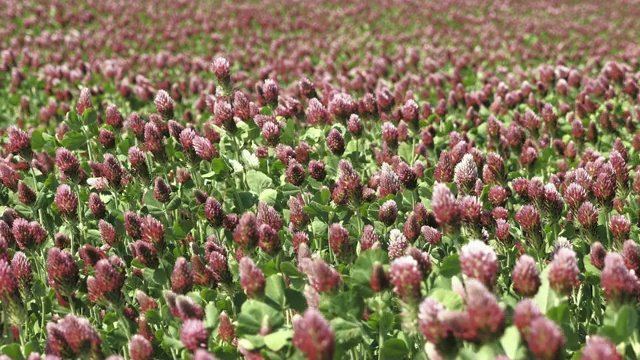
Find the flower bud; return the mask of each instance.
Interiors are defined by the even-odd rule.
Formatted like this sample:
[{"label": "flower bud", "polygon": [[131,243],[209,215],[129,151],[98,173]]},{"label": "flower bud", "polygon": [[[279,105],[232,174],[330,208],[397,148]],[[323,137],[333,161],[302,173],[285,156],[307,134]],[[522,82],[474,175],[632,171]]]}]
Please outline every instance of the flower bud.
[{"label": "flower bud", "polygon": [[473,240],[462,247],[460,254],[460,261],[462,272],[465,275],[470,278],[476,278],[488,288],[491,289],[495,284],[498,268],[498,259],[492,247],[479,240]]},{"label": "flower bud", "polygon": [[194,319],[190,319],[183,322],[182,327],[180,333],[180,338],[182,342],[189,351],[193,352],[199,348],[206,348],[208,340],[209,335],[201,320]]},{"label": "flower bud", "polygon": [[176,261],[173,272],[171,278],[172,290],[176,293],[181,294],[185,294],[190,291],[193,285],[193,271],[191,266],[188,262],[186,258],[180,256]]},{"label": "flower bud", "polygon": [[579,284],[579,271],[577,264],[576,255],[574,251],[567,248],[561,248],[554,257],[550,265],[549,275],[549,283],[551,288],[557,293],[562,296],[570,294],[573,288]]},{"label": "flower bud", "polygon": [[334,357],[335,335],[328,322],[318,311],[312,308],[308,308],[303,315],[295,315],[293,319],[293,327],[294,333],[292,342],[295,346],[307,355],[310,360],[319,360],[330,359]]},{"label": "flower bud", "polygon": [[536,294],[541,284],[539,273],[534,259],[528,255],[524,254],[516,262],[516,264],[512,272],[512,278],[514,290],[518,295],[525,297],[531,297]]},{"label": "flower bud", "polygon": [[249,298],[255,298],[263,295],[265,286],[265,279],[262,270],[258,267],[255,264],[249,257],[243,257],[240,261],[239,265],[240,279],[240,283],[243,289]]}]

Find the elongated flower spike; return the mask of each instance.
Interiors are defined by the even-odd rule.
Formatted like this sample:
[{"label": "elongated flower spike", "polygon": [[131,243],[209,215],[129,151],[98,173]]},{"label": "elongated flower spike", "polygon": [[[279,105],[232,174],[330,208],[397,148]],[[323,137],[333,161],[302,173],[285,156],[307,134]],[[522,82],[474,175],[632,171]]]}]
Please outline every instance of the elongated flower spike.
[{"label": "elongated flower spike", "polygon": [[242,247],[248,249],[254,248],[258,243],[259,237],[259,233],[258,222],[256,216],[252,213],[246,211],[241,217],[234,231],[234,239],[237,244]]},{"label": "elongated flower spike", "polygon": [[335,337],[334,332],[327,321],[316,309],[310,308],[305,311],[303,315],[295,315],[293,321],[294,336],[292,341],[294,345],[308,356],[310,360],[325,360],[332,359],[334,355],[335,341]]},{"label": "elongated flower spike", "polygon": [[631,222],[623,215],[615,215],[611,217],[609,226],[615,242],[619,244],[625,241],[629,236],[631,229]]},{"label": "elongated flower spike", "polygon": [[577,265],[576,254],[573,250],[566,248],[561,248],[555,255],[550,265],[549,276],[549,284],[554,291],[560,295],[569,295],[575,286],[577,286],[579,282],[579,274],[580,272]]},{"label": "elongated flower spike", "polygon": [[541,281],[537,267],[534,259],[528,255],[524,254],[516,262],[516,264],[512,272],[512,278],[514,290],[517,294],[526,297],[531,297],[536,294],[541,284]]},{"label": "elongated flower spike", "polygon": [[263,295],[265,286],[265,278],[261,269],[248,257],[243,257],[240,261],[239,265],[240,279],[241,286],[247,295],[251,298],[261,297]]},{"label": "elongated flower spike", "polygon": [[454,196],[446,185],[439,183],[434,186],[432,198],[432,206],[435,217],[437,221],[442,227],[446,234],[450,234],[456,232],[462,219],[461,218],[461,210]]},{"label": "elongated flower spike", "polygon": [[337,128],[332,128],[328,135],[326,139],[326,143],[328,148],[334,155],[339,156],[343,154],[345,150],[345,141],[343,136]]},{"label": "elongated flower spike", "polygon": [[31,206],[36,201],[37,195],[34,190],[25,183],[23,181],[19,181],[18,184],[17,191],[18,189],[18,197],[19,201],[28,206]]},{"label": "elongated flower spike", "polygon": [[171,187],[167,184],[165,180],[159,177],[154,180],[154,195],[157,200],[162,203],[166,203],[170,200],[171,192],[172,192]]},{"label": "elongated flower spike", "polygon": [[99,358],[101,355],[101,339],[99,334],[91,325],[88,319],[79,317],[70,314],[57,323],[51,322],[47,324],[47,338],[45,352],[48,355],[56,356],[64,358]]},{"label": "elongated flower spike", "polygon": [[397,217],[398,213],[398,208],[396,202],[393,200],[388,200],[381,205],[379,211],[379,219],[387,226],[392,225],[395,221]]},{"label": "elongated flower spike", "polygon": [[55,289],[58,301],[62,306],[67,306],[69,301],[76,289],[76,285],[79,279],[79,269],[71,253],[66,250],[62,251],[57,248],[51,248],[48,253],[47,261],[48,285]]},{"label": "elongated flower spike", "polygon": [[154,103],[158,112],[162,115],[165,120],[172,119],[174,114],[175,102],[168,93],[164,90],[159,90],[155,98]]},{"label": "elongated flower spike", "polygon": [[548,359],[550,360],[558,358],[562,350],[562,348],[566,340],[561,329],[552,321],[540,315],[533,317],[530,321],[524,338],[530,351],[539,359]]},{"label": "elongated flower spike", "polygon": [[633,271],[629,271],[625,265],[623,257],[616,253],[608,253],[605,258],[604,265],[601,276],[601,282],[607,301],[617,304],[623,304],[637,299],[637,295],[640,288],[637,277]]},{"label": "elongated flower spike", "polygon": [[310,177],[316,180],[321,182],[325,179],[326,175],[325,164],[321,161],[311,160],[308,165],[308,170]]},{"label": "elongated flower spike", "polygon": [[29,160],[32,158],[33,152],[31,146],[31,136],[27,133],[16,126],[12,125],[7,129],[8,139],[7,150],[15,154],[22,156],[24,159]]},{"label": "elongated flower spike", "polygon": [[129,346],[129,354],[132,360],[151,360],[153,357],[153,348],[151,342],[143,336],[139,334],[135,334],[131,339]]},{"label": "elongated flower spike", "polygon": [[454,171],[454,179],[458,188],[458,192],[461,194],[468,194],[470,193],[478,178],[478,171],[472,155],[471,154],[467,154],[462,158],[461,162],[456,165]]},{"label": "elongated flower spike", "polygon": [[389,285],[388,276],[379,262],[375,262],[373,266],[372,274],[370,280],[370,285],[372,290],[376,292],[384,291]]},{"label": "elongated flower spike", "polygon": [[495,284],[498,268],[498,259],[492,247],[479,240],[473,240],[462,247],[460,254],[460,262],[463,274],[470,278],[474,278],[477,279],[488,288],[492,289]]},{"label": "elongated flower spike", "polygon": [[68,185],[64,184],[58,187],[56,192],[55,199],[55,203],[62,216],[68,219],[72,219],[76,217],[78,205],[78,199],[77,194],[74,193]]},{"label": "elongated flower spike", "polygon": [[331,249],[336,256],[341,259],[349,259],[353,254],[354,247],[352,242],[349,241],[349,235],[347,230],[341,225],[336,223],[331,225],[329,229],[329,242]]},{"label": "elongated flower spike", "polygon": [[221,86],[228,87],[230,83],[230,62],[225,58],[221,57],[215,59],[212,64],[212,70],[218,81]]},{"label": "elongated flower spike", "polygon": [[371,225],[365,225],[363,229],[362,236],[360,240],[361,251],[365,251],[372,248],[380,246],[380,240],[376,232],[375,233],[375,228]]},{"label": "elongated flower spike", "polygon": [[422,280],[422,274],[420,270],[418,262],[411,256],[404,256],[394,260],[391,264],[390,275],[390,283],[394,286],[393,291],[405,302],[410,302],[419,300],[420,296],[420,284]]},{"label": "elongated flower spike", "polygon": [[180,334],[180,338],[182,342],[189,351],[193,352],[200,348],[206,348],[209,335],[207,330],[201,320],[194,319],[190,319],[183,322]]},{"label": "elongated flower spike", "polygon": [[434,171],[434,179],[441,183],[445,183],[449,182],[453,180],[455,175],[455,164],[452,163],[449,151],[445,150],[440,153],[439,159]]},{"label": "elongated flower spike", "polygon": [[175,293],[184,294],[191,290],[193,283],[193,270],[187,259],[183,257],[179,257],[176,261],[173,272],[171,277],[172,289]]}]

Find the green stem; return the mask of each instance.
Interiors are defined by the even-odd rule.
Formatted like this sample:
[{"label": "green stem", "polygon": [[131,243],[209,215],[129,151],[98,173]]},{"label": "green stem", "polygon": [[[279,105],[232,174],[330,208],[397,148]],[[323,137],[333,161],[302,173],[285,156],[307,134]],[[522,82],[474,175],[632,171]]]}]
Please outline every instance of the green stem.
[{"label": "green stem", "polygon": [[70,294],[68,297],[68,299],[69,305],[71,313],[71,314],[75,316],[76,312],[75,313],[75,308],[73,302],[73,298]]},{"label": "green stem", "polygon": [[605,215],[605,222],[606,220],[605,226],[607,237],[607,242],[610,247],[613,245],[612,242],[610,234],[611,234],[610,223],[610,212],[606,212]]},{"label": "green stem", "polygon": [[118,307],[117,309],[120,324],[122,325],[127,338],[129,341],[131,338],[131,336],[128,322],[123,313],[122,308]]},{"label": "green stem", "polygon": [[34,180],[34,186],[37,194],[39,192],[38,183],[35,172],[33,164],[32,166],[31,164],[30,169],[31,173]]},{"label": "green stem", "polygon": [[378,298],[378,304],[379,310],[378,308],[379,313],[378,328],[379,333],[378,334],[378,360],[382,360],[382,351],[384,340],[384,330],[385,330],[381,320],[382,318],[383,313],[382,308],[382,302],[381,295],[379,295]]},{"label": "green stem", "polygon": [[116,209],[116,211],[119,211],[119,201],[118,203],[117,193],[114,191],[112,191],[112,195],[114,203],[114,205]]},{"label": "green stem", "polygon": [[22,326],[22,328],[19,335],[21,347],[23,354],[28,355],[27,353],[25,340],[27,331],[28,330],[28,326]]},{"label": "green stem", "polygon": [[4,303],[2,306],[2,337],[4,337],[7,332],[7,324],[8,324],[6,311],[5,308],[6,305]]},{"label": "green stem", "polygon": [[162,209],[166,220],[169,225],[173,224],[173,222],[171,218],[170,213],[168,210],[167,212],[166,203],[163,202],[162,205]]},{"label": "green stem", "polygon": [[123,356],[125,360],[129,360],[129,353],[126,343],[122,348],[123,352]]},{"label": "green stem", "polygon": [[357,227],[358,239],[359,239],[362,237],[363,227],[362,219],[360,214],[359,211],[356,210],[356,214],[355,212],[356,218]]},{"label": "green stem", "polygon": [[[41,310],[42,310],[40,314],[41,319],[40,326],[41,329],[45,329],[45,313],[46,315],[45,308],[44,297],[40,297],[41,306]],[[40,331],[40,339],[42,342],[45,338],[45,331]]]},{"label": "green stem", "polygon": [[82,128],[83,135],[84,133],[86,140],[87,138],[87,149],[90,162],[91,161],[93,161],[93,157],[91,147],[91,142],[88,140],[91,138],[89,134],[87,132],[84,126]]}]

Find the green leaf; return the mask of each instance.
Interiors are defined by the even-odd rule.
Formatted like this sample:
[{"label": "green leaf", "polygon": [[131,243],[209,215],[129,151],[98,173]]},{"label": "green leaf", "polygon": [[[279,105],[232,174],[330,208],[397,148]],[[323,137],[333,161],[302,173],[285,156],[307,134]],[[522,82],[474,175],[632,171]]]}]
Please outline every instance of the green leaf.
[{"label": "green leaf", "polygon": [[215,171],[211,171],[203,174],[200,176],[204,179],[208,179],[215,178],[217,174]]},{"label": "green leaf", "polygon": [[622,343],[626,339],[619,337],[618,332],[615,326],[611,325],[604,325],[600,327],[599,327],[597,333],[598,331],[598,334],[611,340],[615,343],[618,344]]},{"label": "green leaf", "polygon": [[450,278],[460,273],[461,270],[459,258],[458,254],[453,254],[448,256],[443,260],[441,265],[439,269],[440,275]]},{"label": "green leaf", "polygon": [[299,313],[303,312],[307,309],[308,305],[306,299],[302,293],[294,289],[290,288],[286,288],[284,292],[285,292],[286,301],[288,306],[292,309]]},{"label": "green leaf", "polygon": [[69,150],[75,150],[80,149],[85,147],[86,141],[85,135],[83,133],[75,131],[70,131],[72,132],[67,132],[64,136],[63,140],[61,142],[63,146]]},{"label": "green leaf", "polygon": [[87,232],[87,237],[94,243],[98,243],[98,244],[102,241],[102,237],[100,231],[96,229],[89,229]]},{"label": "green leaf", "polygon": [[276,190],[272,189],[265,189],[260,193],[259,200],[268,204],[269,205],[274,206],[277,200],[278,193]]},{"label": "green leaf", "polygon": [[131,260],[131,265],[134,267],[141,269],[146,268],[146,266],[137,258],[135,258]]},{"label": "green leaf", "polygon": [[[457,356],[456,359],[463,360],[480,360],[478,356],[477,350],[473,350],[468,348],[464,348],[459,351]],[[483,359],[481,360],[485,360],[487,359]]]},{"label": "green leaf", "polygon": [[216,306],[215,302],[210,302],[206,305],[205,309],[205,313],[204,326],[208,329],[212,329],[216,327],[218,323],[219,319],[219,313]]},{"label": "green leaf", "polygon": [[13,360],[19,360],[24,359],[24,358],[21,351],[20,344],[16,343],[11,343],[13,344],[8,344],[3,346],[0,349],[0,353],[1,353],[8,356]]},{"label": "green leaf", "polygon": [[265,345],[264,342],[264,337],[259,335],[247,335],[240,341],[242,342],[242,346],[251,351],[257,349],[261,348]]},{"label": "green leaf", "polygon": [[280,267],[282,272],[289,277],[299,278],[303,276],[303,273],[299,271],[297,267],[290,262],[281,262]]},{"label": "green leaf", "polygon": [[494,360],[499,354],[494,346],[490,344],[485,344],[478,349],[476,356],[477,359],[482,360]]},{"label": "green leaf", "polygon": [[286,286],[283,278],[281,274],[275,274],[268,277],[266,281],[265,292],[266,297],[272,301],[278,306],[282,309],[285,307],[286,303],[285,290],[284,292]]},{"label": "green leaf", "polygon": [[216,174],[218,174],[228,170],[229,168],[225,161],[221,158],[216,158],[211,161],[211,170]]},{"label": "green leaf", "polygon": [[399,145],[398,150],[398,155],[403,158],[406,162],[410,162],[412,160],[414,151],[411,143],[409,142],[403,142]]},{"label": "green leaf", "polygon": [[395,338],[397,339],[390,339],[384,342],[382,347],[381,354],[383,359],[399,359],[404,358],[409,354],[409,350],[405,341]]},{"label": "green leaf", "polygon": [[156,198],[154,194],[153,190],[147,190],[143,198],[144,204],[148,206],[151,206],[160,209],[162,209],[162,203],[159,202]]},{"label": "green leaf", "polygon": [[162,343],[170,348],[177,350],[181,350],[184,346],[182,342],[178,339],[165,335],[162,339]]},{"label": "green leaf", "polygon": [[565,300],[558,305],[547,310],[546,315],[549,319],[553,320],[560,326],[570,321],[570,316],[568,304]]},{"label": "green leaf", "polygon": [[163,269],[159,268],[155,269],[145,268],[143,271],[143,276],[144,274],[145,281],[154,283],[158,285],[162,286],[166,285],[167,281],[167,277]]},{"label": "green leaf", "polygon": [[616,327],[616,331],[618,335],[621,339],[627,339],[632,336],[637,326],[638,322],[638,316],[637,311],[634,306],[628,305],[623,305],[618,311],[617,316]]},{"label": "green leaf", "polygon": [[172,211],[178,209],[181,203],[181,200],[179,196],[176,196],[167,204],[166,209],[168,211]]},{"label": "green leaf", "polygon": [[249,351],[253,351],[256,347],[250,339],[245,338],[238,340],[238,345]]},{"label": "green leaf", "polygon": [[65,120],[67,124],[72,131],[76,131],[81,130],[82,126],[82,122],[79,118],[77,113],[73,111],[71,111],[66,114],[66,118]]},{"label": "green leaf", "polygon": [[388,256],[386,252],[382,250],[368,250],[361,253],[356,260],[350,272],[350,286],[363,296],[367,297],[371,296],[375,293],[371,290],[370,281],[374,264],[374,263],[378,262],[382,264],[388,264],[389,262]]},{"label": "green leaf", "polygon": [[595,276],[599,278],[601,273],[600,269],[596,268],[591,262],[591,257],[589,254],[585,255],[583,261],[586,273],[589,275]]},{"label": "green leaf", "polygon": [[345,320],[339,317],[333,319],[330,323],[331,327],[334,331],[337,344],[341,349],[343,351],[347,351],[357,345],[362,341],[363,337],[363,330],[359,323]]},{"label": "green leaf", "polygon": [[237,192],[235,194],[237,201],[236,206],[238,207],[238,211],[243,212],[252,207],[256,203],[258,199],[257,195],[251,192]]},{"label": "green leaf", "polygon": [[463,300],[460,295],[451,290],[438,287],[433,289],[429,296],[434,298],[440,302],[445,307],[450,310],[461,310],[463,307]]},{"label": "green leaf", "polygon": [[293,119],[288,119],[286,122],[285,128],[281,130],[280,142],[284,144],[291,144],[294,142],[295,132],[295,123]]},{"label": "green leaf", "polygon": [[271,178],[267,175],[259,171],[253,170],[249,170],[246,174],[246,178],[249,189],[253,192],[257,194],[261,194],[264,189],[269,189],[273,186],[273,182]]},{"label": "green leaf", "polygon": [[43,137],[43,132],[40,130],[35,130],[31,135],[31,145],[33,150],[39,150],[43,148],[46,142],[45,141]]},{"label": "green leaf", "polygon": [[284,199],[288,200],[290,198],[289,197],[298,195],[300,192],[300,188],[296,186],[289,183],[286,183],[277,188],[283,195]]},{"label": "green leaf", "polygon": [[183,238],[186,237],[189,232],[193,229],[194,225],[193,221],[192,220],[184,219],[176,219],[173,226],[173,235],[179,238]]},{"label": "green leaf", "polygon": [[364,308],[364,299],[356,293],[347,291],[332,295],[322,294],[319,309],[327,315],[336,317],[343,316],[350,316],[357,318],[362,315]]},{"label": "green leaf", "polygon": [[318,202],[323,205],[328,205],[331,198],[331,192],[326,188],[324,188],[318,193],[319,197]]},{"label": "green leaf", "polygon": [[260,332],[263,320],[267,321],[271,329],[276,329],[284,324],[284,319],[281,313],[272,307],[256,300],[252,299],[248,300],[242,305],[241,312],[238,318],[237,334],[240,336],[247,334],[256,334]]},{"label": "green leaf", "polygon": [[540,274],[541,281],[541,285],[534,299],[535,302],[543,313],[546,313],[549,308],[550,308],[550,304],[553,304],[557,298],[554,292],[550,288],[548,279],[549,267],[547,266]]},{"label": "green leaf", "polygon": [[273,351],[278,351],[288,344],[290,339],[293,337],[293,330],[283,330],[285,329],[269,334],[264,337],[264,343],[266,347]]},{"label": "green leaf", "polygon": [[50,204],[53,197],[51,194],[44,191],[40,191],[37,195],[36,200],[33,206],[33,209],[37,210],[42,209]]},{"label": "green leaf", "polygon": [[302,137],[304,138],[302,139],[309,139],[314,141],[315,142],[320,142],[324,137],[324,133],[323,135],[322,129],[315,127],[311,127],[307,129]]},{"label": "green leaf", "polygon": [[146,311],[145,315],[145,319],[151,324],[160,324],[162,320],[162,318],[159,313],[158,310],[152,309]]},{"label": "green leaf", "polygon": [[511,359],[515,359],[517,355],[518,348],[520,344],[521,340],[520,333],[516,326],[509,326],[505,331],[503,335],[500,340],[500,342],[507,356]]},{"label": "green leaf", "polygon": [[97,115],[94,109],[92,108],[88,108],[90,109],[86,109],[83,113],[82,118],[83,125],[90,126],[88,125],[94,124],[96,123]]},{"label": "green leaf", "polygon": [[318,237],[322,238],[326,236],[328,229],[328,225],[324,222],[318,219],[314,219],[312,222],[312,231],[314,235],[314,237]]}]

